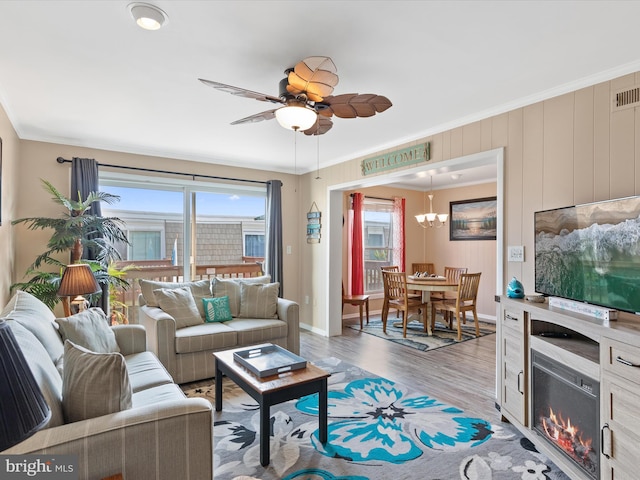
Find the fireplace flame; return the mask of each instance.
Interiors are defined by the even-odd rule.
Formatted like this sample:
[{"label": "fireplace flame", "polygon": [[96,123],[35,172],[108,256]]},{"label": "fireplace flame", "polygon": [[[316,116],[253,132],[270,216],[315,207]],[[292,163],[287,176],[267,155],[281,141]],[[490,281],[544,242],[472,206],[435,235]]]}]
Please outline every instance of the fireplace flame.
[{"label": "fireplace flame", "polygon": [[572,425],[570,419],[564,420],[560,414],[556,415],[550,407],[549,410],[549,416],[541,419],[542,428],[547,436],[566,452],[575,458],[583,462],[588,459],[589,454],[592,452],[592,439],[583,440],[581,434],[576,427]]}]

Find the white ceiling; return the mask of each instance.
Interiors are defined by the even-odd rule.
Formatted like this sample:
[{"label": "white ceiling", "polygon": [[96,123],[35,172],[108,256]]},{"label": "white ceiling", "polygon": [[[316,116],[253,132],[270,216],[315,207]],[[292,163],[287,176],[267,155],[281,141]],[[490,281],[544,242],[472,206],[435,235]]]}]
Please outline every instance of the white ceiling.
[{"label": "white ceiling", "polygon": [[[130,1],[19,1],[4,0],[0,2],[0,100],[20,138],[103,149],[279,171],[300,173],[365,155],[578,88],[640,70],[640,1],[627,1],[217,1],[151,0],[168,14],[169,22],[160,31],[145,31],[136,26],[127,7]],[[334,128],[320,137],[297,136],[297,152],[294,156],[294,135],[273,121],[231,126],[229,122],[272,108],[273,104],[232,96],[199,83],[200,77],[276,96],[284,69],[310,55],[330,56],[337,66],[340,80],[333,93],[375,93],[387,96],[394,104],[388,111],[370,118],[334,119]]]}]

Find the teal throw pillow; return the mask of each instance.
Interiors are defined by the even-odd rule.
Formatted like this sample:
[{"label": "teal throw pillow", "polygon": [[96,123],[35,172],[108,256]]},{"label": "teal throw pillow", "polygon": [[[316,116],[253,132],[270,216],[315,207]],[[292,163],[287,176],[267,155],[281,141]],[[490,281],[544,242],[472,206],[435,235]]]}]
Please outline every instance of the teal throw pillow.
[{"label": "teal throw pillow", "polygon": [[218,322],[229,321],[233,319],[230,308],[229,296],[221,296],[223,297],[207,298],[203,298],[204,309],[205,311],[206,322]]}]

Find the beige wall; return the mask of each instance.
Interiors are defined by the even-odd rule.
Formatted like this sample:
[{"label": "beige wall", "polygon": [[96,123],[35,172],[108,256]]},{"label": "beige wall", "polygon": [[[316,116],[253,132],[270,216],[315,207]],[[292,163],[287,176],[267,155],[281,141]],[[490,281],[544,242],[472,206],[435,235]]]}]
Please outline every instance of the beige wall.
[{"label": "beige wall", "polygon": [[[449,159],[504,147],[505,179],[504,206],[504,245],[525,245],[525,260],[522,264],[506,262],[506,250],[502,253],[504,264],[503,285],[514,275],[521,279],[527,292],[532,292],[534,287],[533,230],[533,213],[538,210],[640,194],[640,108],[611,112],[611,92],[640,82],[640,73],[625,76],[424,138],[408,144],[398,145],[394,149],[430,141],[432,149],[430,166]],[[326,243],[317,245],[302,245],[300,262],[302,270],[315,273],[301,278],[301,292],[313,292],[320,300],[313,306],[302,305],[301,318],[319,332],[327,326],[329,298],[334,303],[337,289],[325,280],[329,275],[329,255],[333,255]],[[361,157],[320,170],[320,180],[315,180],[316,173],[306,175],[301,179],[302,205],[315,201],[323,212],[329,207],[328,196],[330,187],[363,181],[360,166]]]},{"label": "beige wall", "polygon": [[1,104],[0,106],[0,136],[2,140],[1,189],[1,215],[0,236],[0,278],[0,305],[4,305],[9,299],[15,260],[15,247],[16,243],[11,225],[11,221],[16,218],[17,201],[18,195],[17,182],[19,166],[20,142]]}]

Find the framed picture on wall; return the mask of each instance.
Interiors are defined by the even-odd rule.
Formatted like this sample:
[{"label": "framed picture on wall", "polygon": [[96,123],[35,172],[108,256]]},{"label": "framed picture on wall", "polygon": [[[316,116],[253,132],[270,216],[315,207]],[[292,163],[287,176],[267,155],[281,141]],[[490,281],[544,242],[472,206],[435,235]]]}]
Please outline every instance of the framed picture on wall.
[{"label": "framed picture on wall", "polygon": [[450,241],[469,240],[496,240],[497,220],[497,197],[482,198],[450,202]]}]

